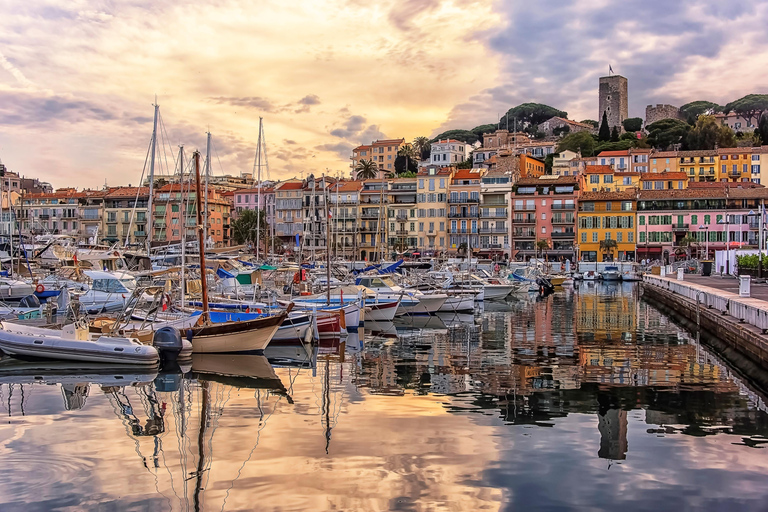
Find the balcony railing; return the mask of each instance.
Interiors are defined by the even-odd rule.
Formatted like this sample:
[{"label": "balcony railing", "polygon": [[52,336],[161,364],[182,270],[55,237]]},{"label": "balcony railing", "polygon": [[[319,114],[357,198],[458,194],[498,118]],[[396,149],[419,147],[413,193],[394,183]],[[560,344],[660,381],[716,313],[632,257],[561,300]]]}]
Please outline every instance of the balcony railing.
[{"label": "balcony railing", "polygon": [[514,238],[534,238],[537,236],[536,235],[535,231],[515,231],[513,235]]},{"label": "balcony railing", "polygon": [[479,199],[477,198],[464,198],[458,197],[460,198],[449,198],[448,202],[454,204],[470,204],[479,203]]},{"label": "balcony railing", "polygon": [[574,210],[575,208],[575,204],[553,204],[551,208],[553,209],[551,210]]},{"label": "balcony railing", "polygon": [[360,217],[366,219],[378,219],[380,215],[379,212],[365,212],[365,211],[361,213]]},{"label": "balcony railing", "polygon": [[406,214],[397,214],[395,217],[396,220],[403,221],[407,221],[408,219],[408,215]]},{"label": "balcony railing", "polygon": [[479,218],[479,212],[456,212],[454,213],[449,213],[449,218]]},{"label": "balcony railing", "polygon": [[671,226],[673,231],[688,231],[689,229],[689,224],[672,224]]},{"label": "balcony railing", "polygon": [[575,221],[575,217],[567,218],[569,217],[553,217],[552,220],[552,224],[573,224]]},{"label": "balcony railing", "polygon": [[480,228],[479,230],[481,234],[503,233],[507,233],[508,230],[507,227],[490,227],[486,228]]},{"label": "balcony railing", "polygon": [[507,218],[509,213],[505,212],[500,213],[498,212],[490,212],[487,214],[482,214],[481,212],[481,217],[484,218]]},{"label": "balcony railing", "polygon": [[449,228],[449,232],[452,234],[477,234],[479,230],[475,229],[469,228]]},{"label": "balcony railing", "polygon": [[535,224],[536,222],[536,218],[532,216],[528,217],[524,217],[520,218],[518,217],[513,218],[512,222],[516,224]]},{"label": "balcony railing", "polygon": [[550,235],[554,238],[572,238],[575,236],[575,232],[570,232],[566,231],[562,232],[557,231],[553,231]]},{"label": "balcony railing", "polygon": [[144,231],[134,231],[134,236],[137,237],[146,237],[147,235],[148,234]]},{"label": "balcony railing", "polygon": [[397,230],[395,233],[396,235],[401,236],[406,236],[410,233],[409,232],[408,230]]}]

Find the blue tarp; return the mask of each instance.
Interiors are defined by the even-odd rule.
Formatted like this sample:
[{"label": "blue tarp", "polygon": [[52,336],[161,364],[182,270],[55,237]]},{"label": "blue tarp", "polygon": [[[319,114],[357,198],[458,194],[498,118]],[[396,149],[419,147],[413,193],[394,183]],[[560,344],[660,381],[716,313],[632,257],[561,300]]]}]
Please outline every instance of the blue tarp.
[{"label": "blue tarp", "polygon": [[[265,314],[238,312],[213,312],[213,311],[208,314],[212,323],[222,323],[232,321],[248,321],[264,317]],[[194,311],[191,316],[198,316],[203,312],[199,311]]]},{"label": "blue tarp", "polygon": [[381,269],[381,273],[395,273],[400,266],[401,266],[404,262],[403,258],[397,262],[393,264]]},{"label": "blue tarp", "polygon": [[377,269],[382,265],[378,264],[374,264],[374,265],[369,266],[361,270],[353,270],[352,273],[353,275],[357,275],[357,274],[366,272],[372,270]]},{"label": "blue tarp", "polygon": [[219,278],[233,278],[236,276],[235,275],[221,268],[219,268],[216,273]]}]

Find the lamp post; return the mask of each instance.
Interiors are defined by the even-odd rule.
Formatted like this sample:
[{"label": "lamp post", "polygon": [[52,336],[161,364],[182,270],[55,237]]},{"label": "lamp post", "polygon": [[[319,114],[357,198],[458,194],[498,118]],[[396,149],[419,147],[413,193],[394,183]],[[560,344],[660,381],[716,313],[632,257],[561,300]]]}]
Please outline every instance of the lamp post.
[{"label": "lamp post", "polygon": [[726,261],[725,268],[725,275],[721,274],[721,278],[726,277],[724,276],[730,274],[730,261],[729,257],[730,253],[729,246],[729,225],[730,223],[726,212],[723,219],[717,222],[720,224],[724,224],[725,226]]},{"label": "lamp post", "polygon": [[700,225],[698,229],[700,230],[698,231],[704,231],[706,232],[705,241],[705,259],[707,260],[709,259],[708,254],[708,232],[709,228],[708,226]]}]

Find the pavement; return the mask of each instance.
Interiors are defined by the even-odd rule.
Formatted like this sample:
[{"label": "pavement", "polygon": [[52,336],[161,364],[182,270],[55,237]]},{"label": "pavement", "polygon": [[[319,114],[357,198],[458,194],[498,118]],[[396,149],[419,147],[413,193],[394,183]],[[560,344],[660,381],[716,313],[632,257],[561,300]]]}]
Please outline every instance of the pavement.
[{"label": "pavement", "polygon": [[[685,274],[684,281],[695,284],[713,288],[738,295],[739,291],[739,279],[735,277],[729,276],[723,277],[719,276],[704,276],[692,274]],[[768,302],[768,284],[764,283],[757,283],[753,277],[750,288],[750,298],[762,300]],[[668,277],[674,279],[674,275]]]}]

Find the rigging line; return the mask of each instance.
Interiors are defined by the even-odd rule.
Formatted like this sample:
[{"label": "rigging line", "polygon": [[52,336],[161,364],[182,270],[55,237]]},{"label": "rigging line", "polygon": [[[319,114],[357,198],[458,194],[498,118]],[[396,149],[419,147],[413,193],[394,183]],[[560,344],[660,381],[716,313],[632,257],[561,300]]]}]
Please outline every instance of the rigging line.
[{"label": "rigging line", "polygon": [[216,157],[219,164],[222,175],[224,175],[224,171],[218,154],[217,151],[214,139],[212,137],[211,140],[214,151],[214,153]]},{"label": "rigging line", "polygon": [[209,457],[206,466],[206,480],[202,493],[205,497],[205,491],[208,487],[208,483],[210,478],[210,470],[212,466],[212,462],[214,457],[213,445],[212,441],[219,424],[219,420],[223,415],[223,409],[225,405],[229,403],[233,387],[229,387],[227,394],[226,401],[224,398],[222,389],[217,395],[221,394],[221,398],[217,397],[217,412],[208,443],[209,451]]},{"label": "rigging line", "polygon": [[[161,130],[161,134],[165,134],[163,140],[167,143],[172,155],[176,154],[175,153],[170,142],[161,113],[158,108],[158,116],[160,120]],[[163,155],[165,159],[166,163],[165,168],[166,166],[166,171],[169,169],[167,159],[167,154],[165,150],[165,143],[163,146]],[[175,157],[172,157],[172,160],[174,160],[174,171],[176,164]],[[171,175],[169,172],[165,175]]]}]

